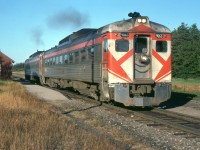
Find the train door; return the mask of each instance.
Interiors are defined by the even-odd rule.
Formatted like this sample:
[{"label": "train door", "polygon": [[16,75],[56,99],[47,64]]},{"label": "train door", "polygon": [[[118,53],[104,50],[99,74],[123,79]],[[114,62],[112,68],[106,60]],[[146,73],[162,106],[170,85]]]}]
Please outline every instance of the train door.
[{"label": "train door", "polygon": [[103,36],[102,43],[102,90],[104,95],[104,99],[105,98],[109,99],[109,95],[108,80],[108,40],[107,36]]},{"label": "train door", "polygon": [[39,75],[42,76],[43,74],[43,55],[42,53],[39,57]]},{"label": "train door", "polygon": [[135,35],[134,40],[134,55],[133,60],[134,58],[134,79],[137,80],[144,79],[149,80],[147,79],[152,79],[151,70],[151,52],[150,43],[150,36],[146,35]]},{"label": "train door", "polygon": [[44,84],[44,77],[43,74],[44,76],[43,67],[43,60],[44,62],[43,58],[43,54],[44,53],[40,54],[39,59],[39,79],[41,84]]}]

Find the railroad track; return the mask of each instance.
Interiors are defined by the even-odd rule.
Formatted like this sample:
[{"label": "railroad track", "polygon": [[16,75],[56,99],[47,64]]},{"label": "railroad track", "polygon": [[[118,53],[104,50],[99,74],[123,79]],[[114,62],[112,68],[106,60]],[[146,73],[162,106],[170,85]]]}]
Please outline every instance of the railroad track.
[{"label": "railroad track", "polygon": [[180,114],[157,108],[153,108],[149,107],[148,108],[130,107],[129,108],[116,104],[115,106],[107,103],[102,103],[91,99],[84,95],[80,95],[76,93],[70,91],[66,91],[57,89],[53,89],[60,92],[66,96],[70,99],[77,99],[87,101],[87,102],[102,105],[107,109],[110,111],[114,111],[116,114],[121,115],[125,117],[130,117],[134,120],[144,123],[144,122],[149,126],[165,128],[166,127],[170,129],[174,129],[175,133],[173,134],[178,135],[182,135],[186,137],[187,138],[200,138],[200,119],[198,118],[193,117]]},{"label": "railroad track", "polygon": [[146,119],[153,120],[151,121],[156,122],[150,126],[163,125],[180,130],[176,133],[174,134],[179,135],[187,135],[188,133],[191,134],[191,139],[192,137],[196,138],[200,138],[200,119],[189,116],[183,115],[176,113],[175,113],[160,109],[154,109],[148,112],[143,111],[138,113],[139,112],[134,112],[138,115]]}]

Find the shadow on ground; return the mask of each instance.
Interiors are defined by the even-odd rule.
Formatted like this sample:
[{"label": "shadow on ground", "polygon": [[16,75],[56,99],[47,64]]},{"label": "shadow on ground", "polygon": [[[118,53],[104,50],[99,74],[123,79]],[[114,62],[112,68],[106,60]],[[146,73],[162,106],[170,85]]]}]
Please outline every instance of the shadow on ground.
[{"label": "shadow on ground", "polygon": [[198,95],[186,93],[176,92],[172,92],[171,99],[167,101],[160,104],[159,107],[165,108],[166,109],[173,108],[185,105],[186,104],[190,101],[195,97]]},{"label": "shadow on ground", "polygon": [[37,83],[26,80],[22,78],[15,77],[15,79],[13,76],[12,80],[15,82],[18,82],[24,85],[32,85],[37,84]]}]

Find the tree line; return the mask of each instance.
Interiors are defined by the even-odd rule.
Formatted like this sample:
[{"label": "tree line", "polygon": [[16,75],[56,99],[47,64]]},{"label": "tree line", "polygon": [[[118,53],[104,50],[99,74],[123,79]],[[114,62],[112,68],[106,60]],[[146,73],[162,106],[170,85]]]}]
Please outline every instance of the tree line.
[{"label": "tree line", "polygon": [[196,24],[189,26],[183,22],[178,28],[173,30],[172,33],[172,73],[173,77],[180,78],[185,78],[183,79],[192,78],[199,78],[200,76],[200,31],[197,26]]},{"label": "tree line", "polygon": [[14,65],[12,69],[12,71],[24,71],[24,63],[18,63]]}]

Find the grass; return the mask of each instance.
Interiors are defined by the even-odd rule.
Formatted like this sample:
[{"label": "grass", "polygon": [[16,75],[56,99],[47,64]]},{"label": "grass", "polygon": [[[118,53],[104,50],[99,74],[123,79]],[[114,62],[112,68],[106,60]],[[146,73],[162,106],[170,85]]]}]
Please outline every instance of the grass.
[{"label": "grass", "polygon": [[187,79],[173,78],[172,81],[172,89],[178,91],[183,92],[185,92],[183,93],[188,92],[192,94],[197,94],[195,95],[199,96],[200,90],[200,79]]},{"label": "grass", "polygon": [[28,93],[24,87],[21,84],[9,81],[0,81],[0,123],[0,149],[13,150],[27,150],[25,149],[34,150],[40,150],[79,149],[122,149],[104,137],[100,137],[91,133],[90,131],[84,129],[76,124],[78,123],[69,118],[64,117],[57,113],[51,111],[53,107],[43,101],[39,100]]}]

